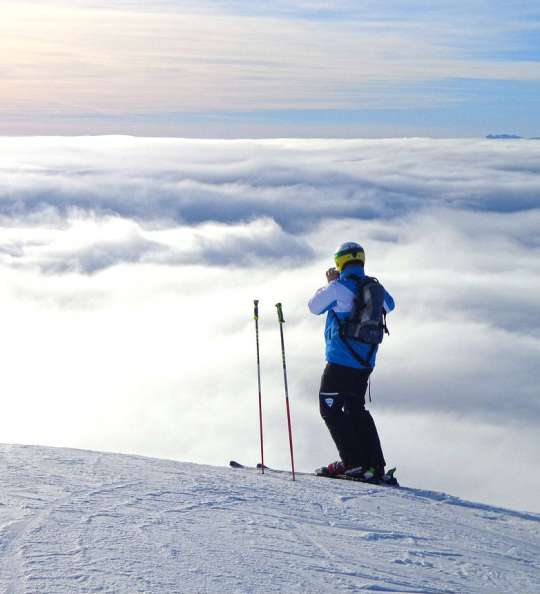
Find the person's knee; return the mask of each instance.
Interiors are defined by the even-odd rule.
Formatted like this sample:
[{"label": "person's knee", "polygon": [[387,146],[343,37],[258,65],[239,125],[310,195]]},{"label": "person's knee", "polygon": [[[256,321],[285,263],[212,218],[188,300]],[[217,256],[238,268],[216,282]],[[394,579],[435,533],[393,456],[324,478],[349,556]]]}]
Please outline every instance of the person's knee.
[{"label": "person's knee", "polygon": [[369,415],[369,411],[366,410],[364,400],[356,395],[350,395],[345,401],[345,412],[350,415],[354,417],[363,417]]}]

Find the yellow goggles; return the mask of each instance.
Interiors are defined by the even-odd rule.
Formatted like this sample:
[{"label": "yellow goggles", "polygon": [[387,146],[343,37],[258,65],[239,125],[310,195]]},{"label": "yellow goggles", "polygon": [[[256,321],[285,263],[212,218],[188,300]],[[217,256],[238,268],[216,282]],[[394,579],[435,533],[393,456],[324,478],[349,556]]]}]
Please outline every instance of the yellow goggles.
[{"label": "yellow goggles", "polygon": [[363,264],[365,263],[365,255],[363,251],[359,251],[354,253],[346,253],[342,255],[336,254],[335,257],[335,262],[337,270],[341,272],[345,264],[352,261],[357,261]]}]

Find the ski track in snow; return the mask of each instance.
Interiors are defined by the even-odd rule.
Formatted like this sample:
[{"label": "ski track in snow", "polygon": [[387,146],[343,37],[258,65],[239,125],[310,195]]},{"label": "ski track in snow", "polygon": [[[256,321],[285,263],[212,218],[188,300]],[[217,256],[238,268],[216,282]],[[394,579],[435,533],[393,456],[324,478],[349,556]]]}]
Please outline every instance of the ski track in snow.
[{"label": "ski track in snow", "polygon": [[402,592],[423,594],[504,593],[540,593],[540,515],[496,508],[429,491],[390,488],[300,475],[294,484],[286,473],[212,467],[132,456],[53,448],[0,445],[0,592],[7,594],[126,594],[318,592]]}]

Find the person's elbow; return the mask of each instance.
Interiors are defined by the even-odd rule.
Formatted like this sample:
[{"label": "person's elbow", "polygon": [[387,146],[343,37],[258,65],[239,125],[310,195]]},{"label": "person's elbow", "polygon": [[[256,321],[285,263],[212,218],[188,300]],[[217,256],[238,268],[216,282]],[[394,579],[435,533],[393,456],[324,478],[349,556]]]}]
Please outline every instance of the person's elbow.
[{"label": "person's elbow", "polygon": [[315,315],[319,315],[322,313],[312,299],[308,303],[308,308],[311,313]]}]

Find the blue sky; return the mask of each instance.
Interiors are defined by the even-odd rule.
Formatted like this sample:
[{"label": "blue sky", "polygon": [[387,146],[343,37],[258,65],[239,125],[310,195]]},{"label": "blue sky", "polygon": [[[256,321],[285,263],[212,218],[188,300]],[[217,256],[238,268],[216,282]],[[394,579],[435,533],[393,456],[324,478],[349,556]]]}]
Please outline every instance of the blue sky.
[{"label": "blue sky", "polygon": [[501,132],[540,137],[540,9],[536,2],[382,2],[277,1],[260,3],[195,0],[146,2],[118,0],[114,2],[48,0],[16,2],[3,2],[0,38],[2,55],[3,99],[0,109],[0,134],[122,134],[199,137],[281,137],[476,136]]}]

